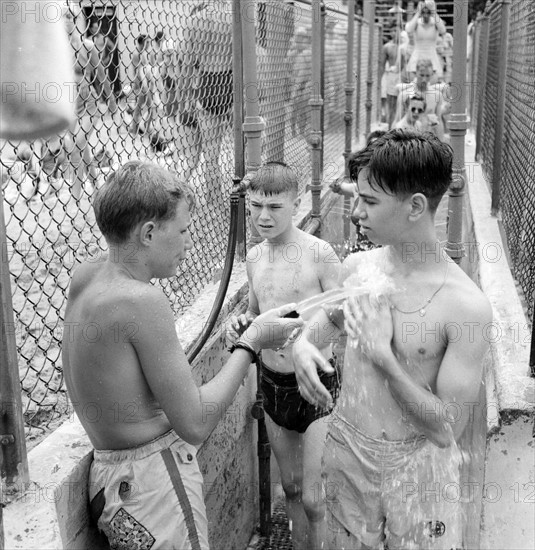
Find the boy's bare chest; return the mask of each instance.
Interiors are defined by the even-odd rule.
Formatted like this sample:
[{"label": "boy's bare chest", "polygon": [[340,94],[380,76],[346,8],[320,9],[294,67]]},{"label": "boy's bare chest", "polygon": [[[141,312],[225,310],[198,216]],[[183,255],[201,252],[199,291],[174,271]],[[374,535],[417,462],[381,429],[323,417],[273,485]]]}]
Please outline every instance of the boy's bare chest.
[{"label": "boy's bare chest", "polygon": [[285,303],[298,301],[324,291],[321,287],[317,266],[312,260],[306,257],[300,257],[297,249],[290,254],[290,250],[283,254],[272,255],[266,254],[252,267],[252,282],[255,293],[259,301],[260,306],[269,307]]}]

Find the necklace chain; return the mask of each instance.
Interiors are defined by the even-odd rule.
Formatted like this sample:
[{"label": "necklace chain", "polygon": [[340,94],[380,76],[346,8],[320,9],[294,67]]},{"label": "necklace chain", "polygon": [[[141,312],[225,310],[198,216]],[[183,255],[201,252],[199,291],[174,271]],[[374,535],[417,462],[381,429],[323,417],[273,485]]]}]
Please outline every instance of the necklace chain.
[{"label": "necklace chain", "polygon": [[423,317],[426,315],[426,310],[434,298],[438,293],[444,286],[447,278],[449,267],[449,262],[450,261],[446,260],[446,268],[443,281],[435,292],[431,296],[422,307],[412,311],[408,311],[402,310],[395,305],[392,305],[393,308],[401,313],[406,314],[410,314],[419,313],[420,316]]}]

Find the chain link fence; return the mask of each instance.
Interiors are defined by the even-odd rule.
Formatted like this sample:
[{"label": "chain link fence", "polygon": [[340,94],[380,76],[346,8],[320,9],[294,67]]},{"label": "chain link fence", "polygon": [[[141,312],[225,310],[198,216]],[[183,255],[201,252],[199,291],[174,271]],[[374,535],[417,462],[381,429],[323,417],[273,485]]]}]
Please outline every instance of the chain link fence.
[{"label": "chain link fence", "polygon": [[[94,190],[103,184],[108,173],[129,159],[153,161],[175,171],[195,189],[198,203],[192,225],[194,247],[177,278],[160,282],[177,316],[188,307],[206,284],[217,280],[224,261],[229,223],[229,199],[234,172],[232,50],[232,1],[215,2],[158,0],[107,0],[70,3],[64,15],[70,39],[76,76],[70,87],[77,111],[77,126],[59,135],[31,142],[0,142],[0,167],[7,237],[3,251],[9,261],[24,415],[31,439],[52,428],[70,411],[63,379],[60,349],[65,304],[72,272],[82,260],[99,261],[106,256],[106,245],[95,222],[91,201]],[[262,161],[281,160],[296,168],[303,194],[311,176],[310,146],[307,141],[310,125],[312,12],[310,2],[258,1],[255,14],[257,63],[260,110],[266,122]],[[323,86],[325,103],[323,116],[325,181],[343,171],[346,64],[347,14],[328,6],[323,15],[324,35]],[[368,23],[356,17],[354,58],[357,137],[365,132],[368,64]],[[380,99],[374,88],[372,122],[376,120]]]},{"label": "chain link fence", "polygon": [[[533,319],[535,295],[535,82],[535,6],[531,0],[520,0],[511,4],[508,40],[505,100],[503,154],[501,159],[494,159],[494,142],[497,123],[496,117],[498,96],[498,63],[503,47],[500,43],[503,4],[494,1],[477,24],[478,28],[479,76],[483,67],[484,53],[488,50],[485,90],[475,94],[483,102],[482,111],[479,148],[481,152],[480,159],[488,180],[492,181],[496,161],[501,163],[500,206],[511,262],[512,271],[524,294],[529,318]],[[483,32],[485,23],[489,25],[488,32]]]}]

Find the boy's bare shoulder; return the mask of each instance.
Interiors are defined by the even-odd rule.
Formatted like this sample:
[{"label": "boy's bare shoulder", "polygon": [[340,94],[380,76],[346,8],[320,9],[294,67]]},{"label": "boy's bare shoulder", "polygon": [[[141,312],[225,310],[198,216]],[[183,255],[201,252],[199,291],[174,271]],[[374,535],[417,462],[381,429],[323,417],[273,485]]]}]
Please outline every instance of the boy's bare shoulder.
[{"label": "boy's bare shoulder", "polygon": [[85,292],[89,295],[95,294],[95,305],[104,299],[108,305],[112,303],[120,306],[126,310],[139,309],[143,310],[148,307],[159,306],[168,302],[166,297],[162,290],[156,286],[134,279],[108,278],[104,272],[106,260],[87,261],[79,265],[73,275],[70,287],[70,298],[75,299],[80,293]]},{"label": "boy's bare shoulder", "polygon": [[378,263],[383,257],[384,252],[382,248],[375,248],[370,250],[354,252],[354,253],[348,255],[344,260],[342,266],[342,273],[347,276],[355,272],[360,266]]},{"label": "boy's bare shoulder", "polygon": [[482,326],[492,322],[493,313],[491,304],[488,298],[472,279],[456,264],[452,263],[449,267],[451,275],[450,280],[445,289],[447,293],[449,305],[448,309],[455,317],[454,322],[478,323]]},{"label": "boy's bare shoulder", "polygon": [[339,263],[338,257],[334,251],[333,247],[329,242],[314,235],[305,232],[299,229],[299,240],[304,252],[305,251],[311,256],[322,261],[327,261],[331,260]]}]

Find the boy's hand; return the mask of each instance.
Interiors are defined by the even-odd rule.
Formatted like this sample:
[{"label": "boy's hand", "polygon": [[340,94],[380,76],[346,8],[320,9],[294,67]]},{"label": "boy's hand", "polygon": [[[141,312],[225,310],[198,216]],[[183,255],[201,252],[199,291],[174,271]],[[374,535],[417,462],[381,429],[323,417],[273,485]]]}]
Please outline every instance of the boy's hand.
[{"label": "boy's hand", "polygon": [[344,302],[345,328],[349,336],[355,339],[363,353],[377,366],[382,366],[386,357],[392,354],[391,344],[393,337],[393,322],[390,301],[384,295],[374,299],[367,295],[357,297],[349,298]]},{"label": "boy's hand", "polygon": [[327,389],[322,383],[319,378],[317,370],[318,367],[326,372],[331,373],[335,371],[330,364],[313,344],[305,338],[300,338],[294,345],[292,352],[293,362],[299,389],[301,396],[312,404],[327,409],[331,409],[333,405],[332,397]]},{"label": "boy's hand", "polygon": [[249,317],[244,313],[237,316],[231,316],[226,326],[225,334],[227,347],[232,347],[238,340],[243,333],[249,326],[253,320],[253,317]]},{"label": "boy's hand", "polygon": [[243,333],[240,339],[247,342],[256,350],[265,349],[279,349],[289,340],[295,340],[301,332],[304,322],[301,317],[293,318],[286,318],[285,315],[295,310],[297,304],[293,303],[273,308],[265,312],[254,319],[249,326]]},{"label": "boy's hand", "polygon": [[333,181],[329,184],[329,188],[334,192],[338,194],[341,192],[341,184],[343,180],[343,179],[340,179],[340,178]]}]

